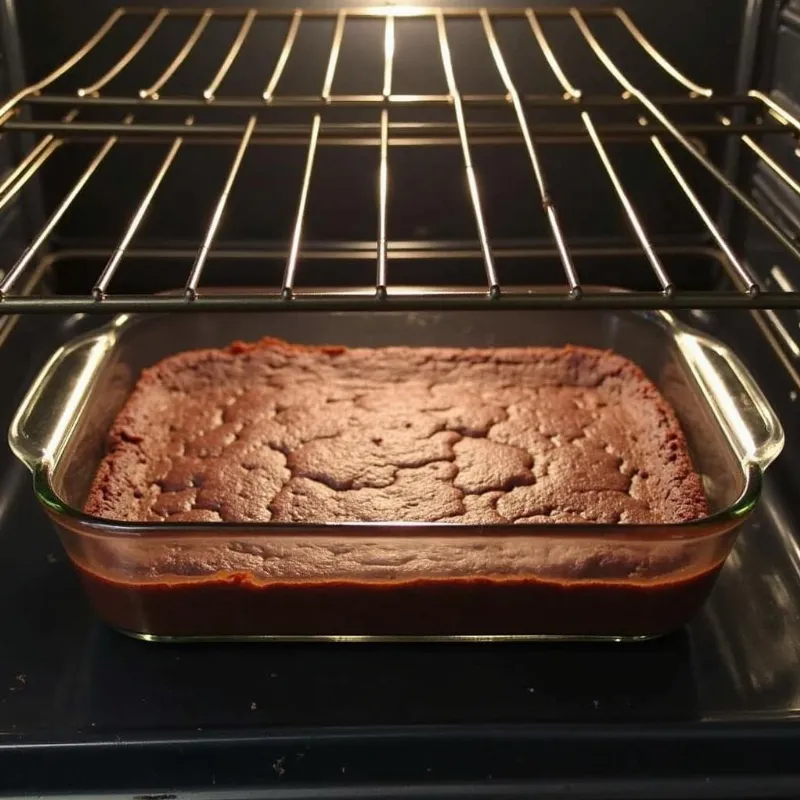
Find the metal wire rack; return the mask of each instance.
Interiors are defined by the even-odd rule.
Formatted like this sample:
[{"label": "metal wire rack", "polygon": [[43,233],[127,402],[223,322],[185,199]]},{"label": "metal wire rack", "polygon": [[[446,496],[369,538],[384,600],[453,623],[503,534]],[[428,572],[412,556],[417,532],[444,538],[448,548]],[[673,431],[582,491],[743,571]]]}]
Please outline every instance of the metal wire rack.
[{"label": "metal wire rack", "polygon": [[[703,142],[709,137],[734,138],[755,155],[790,192],[800,195],[800,182],[760,145],[763,135],[799,136],[800,121],[773,98],[755,90],[744,95],[720,96],[685,75],[653,45],[626,12],[618,8],[462,9],[388,7],[335,10],[192,9],[118,8],[76,52],[52,72],[0,104],[0,132],[34,134],[34,144],[0,183],[0,211],[34,182],[47,161],[67,142],[95,143],[94,155],[19,258],[0,277],[0,313],[27,311],[134,311],[139,310],[337,308],[477,307],[800,308],[800,293],[785,282],[778,290],[766,290],[726,240],[713,208],[703,201],[674,155],[676,147],[766,228],[794,259],[800,260],[800,248],[708,155]],[[462,254],[480,256],[485,276],[484,284],[450,290],[432,285],[416,289],[392,285],[390,262],[404,252],[387,227],[393,148],[452,144],[460,148],[464,180],[475,225],[475,243]],[[250,147],[296,145],[300,141],[307,148],[293,225],[284,251],[270,254],[285,259],[281,279],[274,285],[216,293],[205,288],[206,262],[218,256],[217,235]],[[539,154],[540,142],[582,140],[593,148],[658,289],[615,294],[582,284]],[[163,143],[163,156],[125,229],[85,295],[31,294],[31,285],[58,225],[112,151],[143,141]],[[135,250],[135,239],[180,151],[202,144],[228,148],[229,166],[179,293],[117,294],[112,287],[120,266]],[[526,286],[502,284],[496,263],[510,254],[524,258],[528,249],[495,247],[488,227],[472,150],[485,143],[514,142],[524,148],[553,250],[563,269],[563,289],[532,290]],[[612,141],[648,143],[695,212],[709,240],[721,253],[730,288],[711,291],[686,290],[671,277],[607,145]],[[334,253],[304,241],[304,224],[318,149],[327,146],[375,147],[377,227],[373,241],[341,245]],[[439,94],[398,94],[393,91],[396,31],[409,19],[433,25],[447,91]],[[382,41],[382,90],[375,94],[338,94],[333,91],[342,44],[352,20],[368,20]],[[250,97],[224,94],[225,82],[257,20],[285,26],[285,38],[261,94]],[[495,94],[460,93],[448,26],[465,18],[479,24],[504,90]],[[281,81],[302,27],[322,19],[334,23],[322,86],[317,94],[282,94]],[[499,20],[518,20],[529,28],[531,47],[538,48],[561,91],[552,95],[519,92],[495,29]],[[584,93],[568,74],[542,23],[556,17],[572,25],[619,90],[612,94]],[[134,92],[107,93],[146,50],[161,27],[175,16],[191,21],[190,31],[158,78]],[[671,94],[648,94],[632,82],[594,28],[599,19],[613,20],[676,88]],[[170,95],[170,83],[216,23],[234,21],[239,27],[211,80],[194,95]],[[298,276],[305,259],[343,258],[374,259],[374,282],[353,289],[298,288]],[[76,89],[60,94],[48,91],[106,41],[122,19],[141,19],[141,32],[106,71]],[[473,122],[467,112],[474,108],[503,108],[513,113],[513,122]],[[274,122],[266,117],[273,109],[303,109],[311,115],[309,122]],[[567,122],[532,122],[536,109],[559,109],[568,113]],[[416,257],[451,258],[458,250],[416,244]],[[244,122],[201,120],[208,109],[247,115]],[[449,108],[450,120],[407,119],[410,112]],[[600,121],[597,116],[606,109],[634,110],[633,121]],[[349,121],[328,118],[336,109],[358,110],[362,117]],[[703,120],[684,118],[683,109],[703,109]],[[180,123],[169,117],[169,111],[186,115]],[[89,120],[89,113],[116,117]],[[140,120],[146,110],[155,121]]]}]

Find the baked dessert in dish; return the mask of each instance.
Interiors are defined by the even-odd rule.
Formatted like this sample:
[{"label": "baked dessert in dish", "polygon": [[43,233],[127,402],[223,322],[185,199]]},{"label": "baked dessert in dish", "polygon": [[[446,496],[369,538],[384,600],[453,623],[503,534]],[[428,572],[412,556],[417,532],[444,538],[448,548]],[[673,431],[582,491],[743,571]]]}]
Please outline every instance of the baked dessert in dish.
[{"label": "baked dessert in dish", "polygon": [[85,512],[120,521],[321,523],[334,522],[446,522],[476,525],[548,523],[681,523],[704,516],[708,509],[699,475],[695,472],[676,415],[638,366],[615,353],[582,347],[478,349],[306,347],[266,338],[254,344],[235,343],[227,348],[186,352],[164,360],[144,372],[109,433],[108,448],[86,499]]},{"label": "baked dessert in dish", "polygon": [[[671,630],[684,623],[709,591],[720,565],[712,544],[704,558],[672,537],[632,541],[608,536],[608,523],[683,523],[707,514],[707,503],[674,412],[636,365],[614,353],[586,348],[453,349],[305,347],[266,338],[261,342],[178,354],[145,371],[109,432],[108,447],[84,505],[87,513],[114,520],[189,524],[189,535],[99,539],[75,560],[92,605],[117,628],[151,636],[375,636],[550,635],[631,636]],[[597,539],[561,536],[558,523],[601,526]],[[415,537],[413,523],[462,523],[452,536],[432,528]],[[525,526],[543,522],[554,535],[525,535]],[[282,523],[342,523],[346,526],[296,529]],[[365,528],[346,524],[386,523]]]}]

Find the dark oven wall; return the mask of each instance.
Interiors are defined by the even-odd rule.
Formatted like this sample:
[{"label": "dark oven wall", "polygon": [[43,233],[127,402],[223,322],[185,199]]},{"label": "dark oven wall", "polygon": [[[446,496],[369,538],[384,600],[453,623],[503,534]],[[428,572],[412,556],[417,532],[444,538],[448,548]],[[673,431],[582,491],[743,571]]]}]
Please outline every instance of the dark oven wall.
[{"label": "dark oven wall", "polygon": [[[391,147],[388,237],[393,240],[476,241],[474,226],[458,144],[435,148]],[[638,0],[623,4],[647,37],[689,77],[722,93],[733,92],[745,9],[745,0],[675,0],[667,4]],[[305,146],[257,147],[249,151],[218,236],[219,245],[234,248],[285,247],[291,233],[304,164]],[[376,241],[377,147],[324,147],[316,158],[303,238],[308,242]],[[585,137],[580,143],[544,142],[539,153],[570,245],[604,242],[633,248],[636,243],[596,154]],[[143,144],[133,159],[129,149],[109,157],[62,221],[53,240],[55,249],[83,245],[114,247],[163,155],[164,143]],[[229,166],[235,145],[183,148],[137,237],[137,245],[198,245]],[[492,243],[551,241],[523,146],[485,144],[472,148]],[[643,136],[638,142],[608,142],[607,147],[651,237],[658,243],[693,244],[704,241],[702,224]],[[97,0],[67,3],[56,0],[27,0],[17,6],[28,78],[43,76],[79,46],[109,14],[111,4]],[[433,20],[398,22],[393,91],[399,93],[447,92]],[[379,21],[348,21],[333,93],[380,93],[382,35]],[[287,22],[258,20],[218,94],[256,96],[263,90],[286,33]],[[571,19],[544,20],[546,34],[565,72],[584,93],[619,96],[620,88],[582,39]],[[457,82],[462,93],[499,93],[503,90],[478,20],[448,22]],[[319,94],[335,21],[304,20],[278,93]],[[181,46],[196,19],[168,19],[136,59],[102,93],[133,97],[158,76]],[[523,20],[496,23],[498,36],[520,92],[556,95],[562,93]],[[687,93],[641,52],[616,19],[597,19],[591,26],[631,80],[657,96]],[[242,21],[232,19],[209,26],[200,43],[168,85],[166,95],[198,96],[218,68]],[[147,25],[147,19],[133,16],[117,25],[108,39],[54,87],[67,94],[101,76]],[[42,170],[44,202],[52,210],[96,151],[97,143],[65,146]],[[436,264],[436,277],[421,263],[409,264],[403,282],[480,282],[480,262]],[[720,188],[681,151],[674,155],[709,208],[717,209]],[[676,263],[685,285],[711,284],[718,278],[711,259]],[[121,120],[129,110],[140,120],[169,118],[182,123],[186,113],[151,105],[113,110]],[[556,123],[578,121],[577,107],[530,109],[529,122]],[[392,109],[393,120],[452,121],[452,109]],[[265,109],[259,113],[262,121],[310,124],[312,109]],[[634,121],[640,112],[635,105],[593,112],[596,123]],[[514,120],[510,109],[469,109],[468,123]],[[376,121],[378,110],[326,110],[325,120]],[[199,110],[197,119],[244,123],[248,112]],[[507,281],[531,279],[529,264],[504,261]],[[372,265],[347,265],[354,282],[371,281]],[[708,151],[719,165],[725,160],[722,139],[710,137]],[[82,270],[68,269],[60,285],[77,291]],[[136,270],[122,271],[120,288],[136,288]],[[324,281],[328,267],[316,261],[307,279]],[[555,267],[537,272],[538,281],[562,279]],[[640,276],[620,280],[635,283],[652,279],[643,261]],[[35,108],[34,115],[64,114],[68,108]],[[99,113],[108,113],[82,109],[81,120]],[[330,3],[308,2],[305,7],[330,7]]]}]

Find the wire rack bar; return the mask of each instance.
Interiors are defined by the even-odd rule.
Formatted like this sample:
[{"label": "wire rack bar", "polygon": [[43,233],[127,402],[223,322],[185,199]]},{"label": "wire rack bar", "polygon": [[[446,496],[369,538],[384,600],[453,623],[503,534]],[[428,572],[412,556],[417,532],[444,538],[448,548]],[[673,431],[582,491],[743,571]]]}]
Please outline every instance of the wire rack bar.
[{"label": "wire rack bar", "polygon": [[797,291],[794,286],[785,273],[779,266],[773,266],[770,270],[770,275],[777,285],[785,292],[793,292]]},{"label": "wire rack bar", "polygon": [[208,101],[213,101],[215,98],[215,93],[219,87],[233,64],[241,49],[251,29],[256,16],[256,9],[251,9],[246,15],[234,40],[219,69],[210,83],[203,92],[203,97]]},{"label": "wire rack bar", "polygon": [[[191,302],[184,294],[166,295],[110,295],[101,302],[82,296],[58,296],[45,299],[20,295],[3,296],[1,305],[6,313],[53,311],[95,313],[158,311],[215,310],[287,311],[298,308],[309,310],[412,310],[419,307],[473,309],[497,308],[600,309],[702,308],[709,309],[795,309],[800,307],[800,291],[763,291],[751,296],[738,291],[681,291],[668,298],[663,292],[608,293],[588,287],[579,301],[565,293],[524,286],[508,286],[500,297],[493,298],[481,287],[450,287],[429,285],[397,287],[383,299],[377,301],[373,290],[366,288],[317,287],[294,292],[290,296],[275,290],[228,291],[220,295],[212,289],[199,295]],[[389,249],[405,258],[480,258],[480,249],[467,244],[427,242],[423,246],[414,242],[391,242]],[[372,260],[376,257],[374,240],[348,244],[307,242],[302,258],[328,260],[362,258]],[[232,260],[284,260],[289,252],[283,248],[257,250],[211,249],[209,258]],[[193,261],[196,251],[184,249],[137,249],[128,250],[129,257],[164,262],[164,258]],[[504,246],[496,250],[496,258],[536,258],[557,256],[556,250],[540,247]],[[598,248],[574,247],[573,254],[588,258],[631,256],[635,251],[630,248]],[[64,252],[62,258],[109,259],[110,251],[91,249]],[[695,253],[697,249],[669,245],[663,251],[673,255]],[[45,267],[58,257],[47,256],[42,263]]]},{"label": "wire rack bar", "polygon": [[[570,101],[579,101],[582,97],[582,92],[571,84],[562,69],[546,37],[536,14],[533,9],[528,8],[525,12],[528,22],[545,59],[564,91],[563,99]],[[525,102],[524,97],[522,102]]]},{"label": "wire rack bar", "polygon": [[714,310],[737,309],[797,309],[800,295],[780,292],[762,292],[745,301],[741,292],[703,291],[684,292],[672,299],[666,297],[663,292],[637,292],[630,294],[584,294],[578,302],[565,293],[517,293],[507,287],[499,298],[492,298],[484,289],[482,293],[436,292],[405,295],[392,292],[378,302],[373,289],[367,294],[334,294],[323,290],[306,294],[295,292],[288,298],[275,293],[228,293],[216,296],[212,293],[203,293],[191,301],[166,296],[110,295],[100,303],[87,296],[58,296],[44,302],[38,298],[16,295],[2,298],[2,310],[6,313],[68,313],[177,312],[194,310],[217,311],[340,311],[383,310],[410,311],[428,308],[457,310],[506,309],[559,309],[612,310],[621,309],[640,310],[685,308]]},{"label": "wire rack bar", "polygon": [[142,99],[149,99],[156,100],[160,99],[159,92],[184,62],[201,37],[213,15],[213,10],[207,9],[203,13],[182,47],[171,62],[151,86],[140,90],[139,95]]},{"label": "wire rack bar", "polygon": [[63,143],[60,139],[52,141],[30,161],[28,165],[16,177],[17,179],[9,184],[5,193],[0,196],[0,212],[11,202],[52,155]]},{"label": "wire rack bar", "polygon": [[757,90],[751,90],[748,94],[749,97],[756,99],[762,102],[781,123],[781,124],[792,127],[796,133],[800,133],[800,120],[780,105],[772,98]]},{"label": "wire rack bar", "polygon": [[[23,159],[17,167],[10,171],[0,185],[0,211],[11,201],[52,155],[63,143],[63,139],[58,139],[52,134],[48,134],[33,147]],[[65,123],[71,122],[78,115],[78,110],[73,108],[64,118]]]},{"label": "wire rack bar", "polygon": [[671,156],[658,137],[654,135],[651,140],[656,150],[663,160],[677,182],[716,242],[725,255],[728,262],[734,271],[733,277],[738,286],[749,295],[757,293],[759,287],[753,277],[738,259],[714,222],[710,214],[696,195]]},{"label": "wire rack bar", "polygon": [[[183,137],[178,137],[173,142],[137,209],[120,242],[104,268],[99,278],[93,287],[92,292],[94,299],[99,301],[104,299],[109,285],[128,248],[146,215],[156,193],[184,142]],[[186,125],[191,125],[194,119],[190,118],[186,120]]]},{"label": "wire rack bar", "polygon": [[440,13],[435,16],[441,57],[444,71],[455,114],[470,197],[477,228],[489,289],[494,295],[500,290],[492,254],[488,239],[476,176],[470,151],[463,108],[456,83],[444,16]]},{"label": "wire rack bar", "polygon": [[[434,105],[450,105],[449,94],[383,94],[331,95],[327,104],[319,95],[274,95],[277,86],[276,73],[279,80],[293,46],[292,28],[286,36],[290,46],[285,61],[282,52],[268,87],[269,91],[258,97],[236,96],[215,96],[214,107],[256,111],[264,108],[266,99],[275,108],[302,108],[321,109],[328,105],[348,107],[379,107],[400,106],[425,108]],[[104,107],[122,106],[127,107],[155,105],[159,108],[200,109],[209,105],[203,97],[182,96],[144,97],[151,89],[142,89],[137,96],[113,95],[105,94],[97,97],[55,93],[29,96],[24,102],[30,105],[64,105]],[[680,95],[654,95],[650,98],[660,106],[700,108],[729,107],[733,105],[758,109],[765,104],[751,95],[714,95],[710,97],[692,97]],[[630,108],[634,103],[631,97],[619,95],[584,95],[573,87],[569,90],[579,94],[570,98],[570,103],[592,108]],[[507,106],[508,98],[503,94],[476,94],[466,93],[461,95],[462,105],[491,108]],[[549,108],[565,107],[564,95],[533,94],[519,94],[521,103],[526,106]],[[299,11],[296,20],[302,19]]]},{"label": "wire rack bar", "polygon": [[381,120],[381,139],[378,198],[379,208],[378,255],[376,289],[379,295],[385,295],[387,283],[387,217],[388,195],[388,112],[383,110]]},{"label": "wire rack bar", "polygon": [[0,184],[0,197],[2,197],[8,188],[17,183],[19,178],[28,170],[29,166],[37,160],[40,154],[47,150],[48,148],[55,139],[54,135],[48,134],[35,145],[15,168],[9,172]]},{"label": "wire rack bar", "polygon": [[395,22],[393,16],[387,16],[385,24],[384,43],[384,64],[383,87],[383,99],[390,100],[392,93],[392,86],[393,66],[395,46]]},{"label": "wire rack bar", "polygon": [[[387,15],[410,19],[433,18],[440,13],[453,18],[475,17],[476,10],[474,6],[459,7],[423,6],[402,5],[390,6],[377,5],[347,8],[347,13],[349,17],[384,19]],[[295,13],[293,8],[281,7],[277,8],[259,7],[257,13],[258,19],[285,19]],[[311,8],[304,10],[304,16],[310,19],[335,19],[340,12],[335,6],[325,7]],[[587,17],[614,17],[618,6],[587,6],[582,10]],[[569,15],[569,6],[537,6],[536,13],[542,17],[565,17]],[[251,6],[223,6],[215,9],[215,14],[220,17],[242,17],[250,10]],[[170,15],[178,17],[182,16],[197,17],[207,9],[203,6],[178,6],[170,9]],[[524,8],[519,6],[492,8],[492,16],[504,18],[520,18],[524,13]],[[152,16],[162,9],[157,6],[126,6],[121,10],[132,16]]]},{"label": "wire rack bar", "polygon": [[[282,287],[282,296],[291,297],[293,292],[305,214],[322,120],[320,114],[316,114],[313,119],[301,189],[292,237],[290,252],[285,266]],[[343,39],[347,13],[341,9],[337,15],[330,52],[321,94],[322,98],[327,101],[330,95]]]},{"label": "wire rack bar", "polygon": [[[681,147],[799,260],[800,247],[710,161],[705,142],[713,137],[737,137],[791,191],[800,195],[800,181],[758,142],[764,134],[800,137],[800,121],[774,98],[754,90],[743,95],[719,95],[687,75],[657,49],[625,11],[615,7],[503,8],[499,9],[386,6],[370,8],[280,9],[229,6],[225,8],[119,8],[57,69],[0,105],[0,133],[32,132],[42,137],[0,182],[0,211],[31,182],[56,151],[75,142],[97,143],[90,162],[20,258],[0,280],[0,313],[36,310],[82,311],[220,309],[482,307],[575,308],[800,308],[800,293],[777,283],[780,292],[762,287],[734,252],[671,153]],[[305,164],[288,244],[261,252],[261,258],[283,261],[283,279],[255,294],[226,294],[224,298],[199,289],[206,262],[221,255],[214,242],[249,147],[299,145],[305,147]],[[556,142],[592,146],[601,164],[661,291],[621,295],[597,292],[580,283],[573,257],[579,248],[569,245],[546,178],[539,144]],[[64,215],[113,149],[142,145],[164,146],[161,161],[86,297],[26,297],[21,294],[42,262],[37,260]],[[180,296],[116,295],[108,291],[122,263],[133,254],[136,237],[182,150],[199,145],[236,148],[223,187],[217,196]],[[523,146],[546,221],[552,250],[566,277],[565,291],[532,292],[521,287],[500,285],[496,260],[526,257],[533,251],[490,239],[473,159],[473,148],[487,143]],[[637,142],[653,149],[719,249],[735,290],[690,293],[674,283],[663,264],[661,245],[649,235],[647,222],[620,176],[620,157],[609,155],[609,142]],[[477,239],[462,245],[392,241],[388,227],[391,151],[396,146],[459,146]],[[316,153],[323,146],[373,146],[377,148],[377,229],[373,240],[328,246],[302,240]],[[396,38],[405,18],[429,21],[435,28],[447,93],[396,94],[394,82]],[[351,19],[369,20],[383,40],[383,64],[373,94],[336,94],[337,68]],[[452,19],[479,22],[505,92],[501,93],[461,93],[447,27]],[[487,283],[464,290],[409,289],[390,284],[392,259],[481,259]],[[588,95],[564,69],[546,32],[546,19],[570,20],[622,92]],[[283,41],[261,96],[226,96],[227,77],[251,39],[257,19],[286,25]],[[526,95],[518,90],[495,28],[498,20],[515,20],[526,28],[562,92]],[[620,25],[634,47],[675,83],[675,94],[649,95],[632,83],[593,31],[592,20],[609,19]],[[318,19],[334,26],[320,93],[287,95],[279,89],[290,59],[305,57],[297,44],[300,31]],[[145,56],[156,34],[172,17],[185,19],[187,33],[157,79],[130,96],[114,93],[115,80]],[[191,55],[196,57],[218,19],[238,26],[211,80],[188,97],[168,94],[170,82]],[[112,64],[75,92],[48,93],[50,87],[105,41],[121,19],[137,18],[136,38]],[[302,260],[374,260],[375,284],[354,290],[296,288]],[[472,120],[473,109],[509,109],[509,121]],[[277,108],[308,111],[308,122],[274,121]],[[450,120],[435,122],[423,112],[453,106]],[[223,114],[225,110],[247,112],[246,124]],[[157,112],[171,109],[183,111],[177,123]],[[538,113],[560,108],[565,121]],[[42,118],[56,109],[59,122]],[[364,113],[357,117],[344,113],[358,108]],[[91,120],[78,113],[91,108]],[[733,108],[748,111],[738,119]],[[25,106],[34,118],[19,114]]]},{"label": "wire rack bar", "polygon": [[[88,140],[92,137],[103,137],[113,134],[128,142],[145,139],[180,135],[182,126],[176,123],[134,123],[127,127],[118,122],[49,122],[21,120],[6,123],[5,130],[23,132],[54,133],[62,137],[77,140]],[[443,122],[390,122],[390,136],[419,139],[418,144],[435,144],[432,138],[449,136],[460,145],[457,123]],[[256,126],[256,138],[266,143],[295,144],[307,140],[311,125],[305,124],[277,124],[261,123]],[[380,122],[356,122],[348,123],[326,122],[323,126],[323,136],[350,137],[353,144],[358,144],[360,139],[373,139],[362,143],[379,146]],[[564,142],[586,140],[588,136],[582,123],[529,123],[528,130],[532,138]],[[670,129],[656,123],[645,128],[638,123],[596,123],[597,131],[604,136],[612,136],[630,141],[646,139],[654,131],[668,133]],[[698,124],[683,126],[684,134],[689,137],[754,133],[764,134],[779,130],[755,124],[732,125],[723,129],[717,125]],[[239,124],[197,123],[189,136],[197,140],[205,139],[213,143],[220,143],[227,139],[239,139],[245,126]],[[518,142],[523,140],[518,124],[472,122],[469,127],[474,136],[495,136]],[[703,148],[701,143],[696,141],[696,146]]]},{"label": "wire rack bar", "polygon": [[[546,215],[552,235],[558,249],[569,287],[570,294],[575,297],[580,295],[581,289],[577,273],[571,258],[559,221],[555,205],[549,193],[545,177],[530,134],[525,112],[499,46],[488,12],[483,8],[480,15],[484,31],[491,50],[494,61],[515,111],[527,152],[533,171],[542,207]],[[555,69],[561,70],[555,61]],[[549,47],[544,38],[545,45]]]},{"label": "wire rack bar", "polygon": [[744,135],[740,138],[783,182],[786,186],[790,188],[795,194],[800,195],[800,183],[787,172],[761,147],[748,135]]},{"label": "wire rack bar", "polygon": [[[0,129],[7,122],[13,118],[17,113],[15,109],[10,109],[0,116]],[[0,138],[2,138],[3,133],[0,133]]]},{"label": "wire rack bar", "polygon": [[[772,308],[760,312],[752,312],[752,315],[764,336],[796,385],[800,388],[800,371],[797,366],[797,359],[800,359],[800,345]],[[795,291],[794,287],[779,267],[773,266],[770,271],[771,276],[782,290],[789,292]]]},{"label": "wire rack bar", "polygon": [[[381,114],[381,131],[378,194],[379,215],[378,220],[378,257],[376,281],[376,293],[381,299],[385,298],[387,282],[387,219],[389,171],[388,162],[389,132],[389,117],[387,109],[382,109]],[[386,98],[391,95],[395,44],[395,29],[393,17],[386,17],[384,36],[384,53],[383,93]]]},{"label": "wire rack bar", "polygon": [[251,116],[248,122],[231,166],[222,191],[218,199],[204,239],[193,265],[185,287],[185,295],[190,300],[196,300],[198,287],[202,272],[224,213],[225,208],[254,130],[256,121],[255,116]]},{"label": "wire rack bar", "polygon": [[616,7],[614,14],[622,23],[634,39],[647,54],[668,74],[693,94],[706,97],[711,97],[713,93],[712,88],[704,87],[692,81],[682,73],[655,48],[635,24],[624,10]]},{"label": "wire rack bar", "polygon": [[293,290],[302,235],[305,213],[319,136],[321,121],[320,114],[314,117],[308,148],[298,207],[291,242],[291,247],[285,268],[282,286],[282,294],[291,298]]},{"label": "wire rack bar", "polygon": [[0,197],[0,211],[6,208],[9,204],[19,193],[40,168],[60,146],[61,141],[55,141],[39,154],[25,170],[23,170],[17,181],[12,184],[7,192]]},{"label": "wire rack bar", "polygon": [[296,10],[293,15],[288,29],[284,43],[272,75],[262,95],[262,99],[267,102],[273,102],[274,98],[274,93],[287,63],[296,39],[303,13],[301,10]]},{"label": "wire rack bar", "polygon": [[674,290],[674,285],[665,270],[623,186],[588,113],[583,111],[581,116],[597,153],[619,199],[629,223],[643,249],[650,264],[665,294],[671,294]]},{"label": "wire rack bar", "polygon": [[321,96],[324,102],[328,103],[330,100],[333,82],[343,39],[346,20],[346,13],[343,9],[337,16],[334,30],[329,59],[324,80]]}]

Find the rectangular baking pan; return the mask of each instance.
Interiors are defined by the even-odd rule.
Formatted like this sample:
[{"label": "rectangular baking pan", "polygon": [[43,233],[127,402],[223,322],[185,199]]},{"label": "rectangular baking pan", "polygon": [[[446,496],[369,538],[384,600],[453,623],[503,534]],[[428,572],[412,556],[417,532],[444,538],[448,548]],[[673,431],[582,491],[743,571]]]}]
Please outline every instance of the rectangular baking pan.
[{"label": "rectangular baking pan", "polygon": [[[738,358],[720,342],[688,328],[669,313],[576,311],[487,312],[329,313],[122,315],[94,333],[76,339],[56,352],[32,386],[13,421],[9,437],[12,450],[33,471],[35,494],[54,523],[98,615],[123,632],[147,640],[281,639],[376,640],[639,639],[665,634],[685,624],[704,602],[734,542],[737,529],[758,501],[764,471],[783,447],[783,429],[762,393]],[[681,525],[568,525],[482,526],[392,523],[324,524],[119,523],[92,517],[80,511],[105,445],[105,435],[143,368],[184,349],[221,346],[237,339],[254,340],[267,335],[307,344],[454,346],[584,345],[610,348],[640,365],[676,410],[710,501],[709,517]],[[333,560],[326,580],[280,574],[285,555],[320,548]],[[420,560],[419,579],[399,580],[391,565],[397,558]],[[520,568],[499,576],[492,569],[499,554]],[[443,565],[468,559],[469,574],[455,574]]]}]

